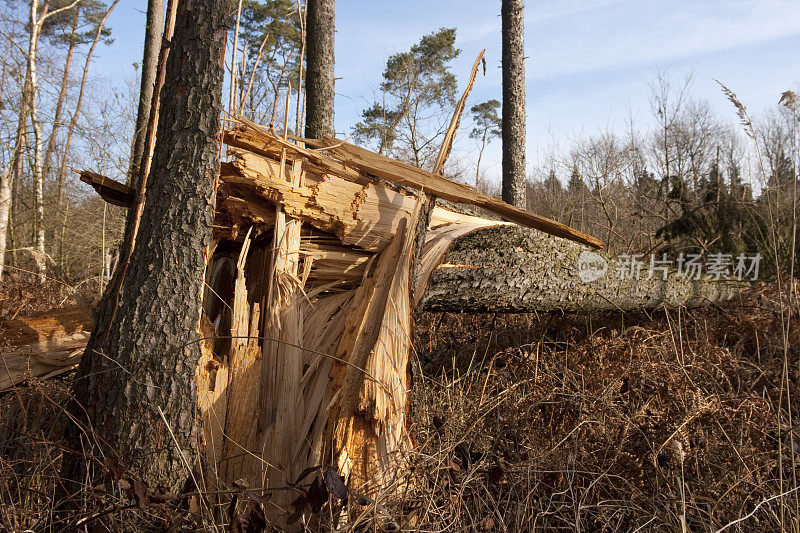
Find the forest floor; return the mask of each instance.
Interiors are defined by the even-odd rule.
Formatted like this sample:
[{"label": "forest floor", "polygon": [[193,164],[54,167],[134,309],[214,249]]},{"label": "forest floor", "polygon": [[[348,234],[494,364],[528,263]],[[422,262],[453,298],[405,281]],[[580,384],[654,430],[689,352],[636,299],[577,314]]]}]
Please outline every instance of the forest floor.
[{"label": "forest floor", "polygon": [[[800,408],[800,330],[795,309],[785,359],[780,304],[776,284],[763,284],[726,304],[700,309],[636,315],[480,315],[428,313],[417,318],[410,428],[415,444],[410,460],[415,481],[400,504],[391,507],[401,527],[432,531],[718,531],[775,531],[798,526],[798,497],[795,463],[800,461],[800,432],[787,429]],[[0,396],[0,530],[36,529],[52,505],[60,452],[54,445],[63,426],[62,401],[69,376]],[[68,303],[62,290],[18,282],[0,284],[0,320]],[[787,383],[791,397],[791,416],[785,400]],[[785,361],[789,379],[782,380]]]},{"label": "forest floor", "polygon": [[[582,317],[563,315],[428,315],[421,317],[418,353],[425,362],[415,376],[411,433],[418,441],[419,486],[426,495],[423,519],[435,529],[444,525],[513,531],[541,530],[628,531],[715,531],[752,512],[764,500],[789,491],[783,499],[786,526],[798,519],[793,465],[800,460],[800,432],[790,438],[785,388],[780,387],[785,355],[777,284],[764,284],[723,305],[680,312]],[[780,497],[761,505],[751,518],[730,526],[729,531],[781,531]],[[788,374],[792,412],[797,417],[800,392],[799,327],[795,308],[789,337]],[[777,405],[782,393],[784,408],[779,421]]]}]

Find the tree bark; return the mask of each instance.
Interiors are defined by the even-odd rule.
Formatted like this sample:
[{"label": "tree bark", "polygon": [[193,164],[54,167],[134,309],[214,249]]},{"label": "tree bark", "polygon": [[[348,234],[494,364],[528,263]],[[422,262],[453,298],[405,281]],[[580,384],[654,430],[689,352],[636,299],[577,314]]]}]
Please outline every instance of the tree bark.
[{"label": "tree bark", "polygon": [[306,122],[305,137],[317,139],[328,136],[334,136],[334,99],[335,93],[334,60],[335,22],[334,0],[308,0],[307,9],[307,62],[306,85]]},{"label": "tree bark", "polygon": [[149,0],[148,5],[144,47],[141,76],[140,95],[128,174],[128,183],[134,187],[139,176],[143,156],[145,149],[145,137],[150,115],[156,76],[158,60],[163,32],[164,10],[164,0]]},{"label": "tree bark", "polygon": [[[197,462],[197,439],[199,435],[195,367],[200,356],[198,329],[207,248],[211,241],[218,161],[224,50],[228,26],[228,2],[221,0],[181,0],[161,97],[160,116],[152,168],[147,180],[147,196],[130,265],[119,290],[119,308],[110,314],[111,290],[105,294],[98,319],[74,384],[76,404],[72,406],[75,417],[93,430],[91,441],[75,427],[70,430],[73,447],[100,452],[151,486],[178,492]],[[75,483],[98,474],[86,471],[86,461],[72,456],[66,460],[62,478]]]},{"label": "tree bark", "polygon": [[501,9],[502,25],[502,163],[502,199],[507,203],[525,209],[525,135],[526,131],[525,104],[524,26],[524,0],[503,0]]},{"label": "tree bark", "polygon": [[[619,279],[620,262],[617,256],[589,249],[576,243],[545,235],[540,232],[515,226],[498,226],[479,230],[454,242],[430,277],[428,288],[419,305],[420,310],[470,312],[508,312],[513,313],[559,311],[585,313],[604,311],[631,311],[661,308],[696,307],[729,300],[746,284],[724,280],[717,282],[709,279],[691,280],[670,271],[665,281],[660,270],[648,279],[649,262],[644,265],[637,279]],[[606,263],[606,273],[594,280],[582,281],[580,265],[593,260]]]}]

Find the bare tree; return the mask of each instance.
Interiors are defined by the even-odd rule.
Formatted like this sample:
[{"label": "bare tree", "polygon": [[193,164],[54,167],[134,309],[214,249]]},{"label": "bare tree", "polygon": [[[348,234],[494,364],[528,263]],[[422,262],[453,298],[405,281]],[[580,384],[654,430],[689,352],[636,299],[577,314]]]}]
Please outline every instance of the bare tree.
[{"label": "bare tree", "polygon": [[10,166],[1,170],[0,175],[0,280],[2,279],[5,263],[7,240],[7,234],[11,203],[11,179],[12,175]]},{"label": "bare tree", "polygon": [[13,188],[19,181],[22,174],[23,156],[27,143],[27,128],[29,104],[28,100],[30,89],[30,69],[26,66],[24,79],[21,83],[18,114],[17,119],[17,125],[14,131],[14,141],[7,169],[0,176],[0,276],[5,265],[7,238],[11,232],[10,221],[14,199]]},{"label": "bare tree", "polygon": [[[12,199],[13,158],[17,153],[17,145],[9,146],[8,156],[1,159],[4,163],[0,169],[0,280],[2,280],[6,259],[7,242]],[[13,58],[14,42],[10,39],[6,39],[7,47],[2,50],[3,59],[0,63],[0,76],[5,80],[13,79],[8,71],[13,69]],[[13,97],[8,84],[4,84],[0,91],[0,105],[7,109]],[[9,131],[4,131],[4,137],[19,140],[19,125],[15,131],[9,127]],[[2,125],[13,123],[13,119],[3,121]],[[23,109],[16,110],[21,114]],[[2,20],[5,26],[6,20]],[[5,150],[1,153],[5,155]]]},{"label": "bare tree", "polygon": [[673,84],[667,72],[659,71],[656,80],[651,86],[651,109],[658,122],[658,128],[653,137],[653,143],[651,151],[654,161],[654,166],[660,175],[661,196],[663,201],[662,223],[667,223],[671,217],[675,214],[668,197],[670,182],[675,175],[676,156],[674,152],[674,144],[671,140],[673,131],[683,109],[687,98],[692,79],[691,75],[687,76],[683,83],[676,92],[673,88]]},{"label": "bare tree", "polygon": [[593,221],[597,227],[593,232],[603,231],[606,244],[611,248],[618,241],[626,242],[625,231],[618,229],[617,225],[620,219],[620,203],[624,202],[624,189],[623,174],[629,164],[625,148],[613,133],[608,132],[584,140],[573,150],[572,159],[588,188],[587,193],[595,207],[599,210],[598,219]]}]

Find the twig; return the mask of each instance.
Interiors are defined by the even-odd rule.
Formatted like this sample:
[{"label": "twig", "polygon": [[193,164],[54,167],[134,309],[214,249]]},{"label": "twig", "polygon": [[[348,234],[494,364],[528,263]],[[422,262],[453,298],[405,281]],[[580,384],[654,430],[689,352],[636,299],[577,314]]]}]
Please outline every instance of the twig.
[{"label": "twig", "polygon": [[796,487],[786,491],[778,494],[769,498],[763,500],[758,504],[754,508],[751,512],[746,515],[735,520],[727,524],[721,528],[715,531],[715,533],[720,533],[725,530],[752,517],[759,509],[760,507],[769,502],[789,495],[797,491],[800,487]]}]

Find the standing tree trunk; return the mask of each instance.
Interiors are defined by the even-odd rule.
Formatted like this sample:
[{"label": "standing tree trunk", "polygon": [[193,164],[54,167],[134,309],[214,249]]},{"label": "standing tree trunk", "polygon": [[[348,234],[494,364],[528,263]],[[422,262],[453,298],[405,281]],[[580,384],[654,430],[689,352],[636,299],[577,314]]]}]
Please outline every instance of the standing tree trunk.
[{"label": "standing tree trunk", "polygon": [[158,60],[163,32],[164,8],[164,0],[149,0],[148,5],[141,78],[140,95],[128,174],[128,183],[136,189],[145,148],[145,137],[150,115],[157,70]]},{"label": "standing tree trunk", "polygon": [[[45,239],[43,219],[44,212],[43,201],[43,183],[42,160],[43,145],[41,125],[38,119],[38,82],[36,70],[37,49],[41,25],[46,15],[40,19],[38,13],[39,4],[38,0],[31,0],[29,23],[30,29],[29,44],[27,56],[27,66],[30,82],[27,86],[28,91],[27,98],[34,135],[34,149],[33,160],[31,165],[34,188],[34,223],[35,245],[36,254],[35,259],[40,282],[44,282],[46,266],[44,257],[45,251]],[[45,11],[49,4],[45,4]]]},{"label": "standing tree trunk", "polygon": [[484,128],[481,147],[477,161],[476,168],[476,173],[475,188],[478,189],[480,180],[480,167],[483,155],[487,143],[487,139],[489,128]]},{"label": "standing tree trunk", "polygon": [[502,7],[502,140],[502,198],[505,202],[525,209],[525,132],[525,77],[524,54],[524,0],[502,0]]},{"label": "standing tree trunk", "polygon": [[334,37],[335,27],[334,0],[308,0],[307,9],[307,63],[306,86],[306,123],[305,136],[309,138],[321,138],[327,136],[334,136],[334,98],[335,92],[334,63]]},{"label": "standing tree trunk", "polygon": [[[72,426],[70,436],[73,448],[98,451],[153,487],[161,486],[170,491],[179,491],[197,462],[198,421],[195,369],[200,353],[198,330],[207,248],[211,242],[218,162],[224,50],[228,26],[228,2],[224,0],[180,0],[161,97],[160,116],[152,167],[147,179],[147,194],[129,267],[119,289],[119,307],[112,313],[108,301],[114,301],[113,286],[105,295],[97,322],[74,383],[76,418],[91,428],[97,437],[86,442],[86,434]],[[65,463],[63,479],[75,484],[85,479],[87,462],[71,456]]]},{"label": "standing tree trunk", "polygon": [[0,280],[2,280],[2,275],[4,270],[7,242],[8,227],[11,204],[11,184],[12,177],[11,166],[0,173]]},{"label": "standing tree trunk", "polygon": [[[55,110],[52,129],[45,152],[44,163],[44,169],[45,175],[49,174],[53,154],[56,148],[57,134],[60,128],[62,119],[64,103],[65,103],[69,84],[69,75],[71,70],[72,60],[78,39],[77,33],[80,17],[80,5],[77,5],[75,10],[67,54],[65,60],[65,65],[63,71],[61,84]],[[58,183],[58,204],[60,208],[63,200],[63,183]]]}]

